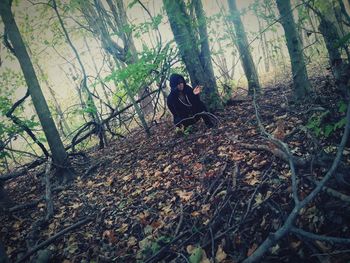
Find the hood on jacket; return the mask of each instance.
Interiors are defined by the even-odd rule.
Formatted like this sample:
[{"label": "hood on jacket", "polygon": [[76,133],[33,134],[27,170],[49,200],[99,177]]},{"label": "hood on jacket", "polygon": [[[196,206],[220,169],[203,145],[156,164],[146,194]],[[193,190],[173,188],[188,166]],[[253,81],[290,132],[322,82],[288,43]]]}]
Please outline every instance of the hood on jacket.
[{"label": "hood on jacket", "polygon": [[179,74],[178,74],[175,73],[170,76],[170,84],[171,90],[177,89],[176,88],[176,86],[180,83],[184,83],[186,86],[186,82],[183,76]]}]

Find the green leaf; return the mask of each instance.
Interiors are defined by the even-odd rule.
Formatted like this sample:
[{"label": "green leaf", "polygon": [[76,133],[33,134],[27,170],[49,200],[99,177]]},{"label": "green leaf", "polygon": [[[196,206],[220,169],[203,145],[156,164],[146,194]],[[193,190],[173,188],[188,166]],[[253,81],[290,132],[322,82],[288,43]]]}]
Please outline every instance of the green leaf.
[{"label": "green leaf", "polygon": [[329,136],[334,130],[334,126],[330,124],[327,124],[324,129],[324,133],[326,137],[330,137]]},{"label": "green leaf", "polygon": [[347,108],[347,104],[343,101],[340,101],[339,104],[339,112],[342,113],[346,112]]},{"label": "green leaf", "polygon": [[341,120],[334,124],[334,129],[338,129],[344,127],[346,123],[346,117],[342,118]]},{"label": "green leaf", "polygon": [[192,263],[199,263],[202,257],[202,248],[198,247],[199,248],[194,249],[190,257],[189,258],[189,262]]},{"label": "green leaf", "polygon": [[336,43],[335,42],[335,47],[337,48],[344,47],[349,43],[350,39],[350,33],[347,34],[343,37]]}]

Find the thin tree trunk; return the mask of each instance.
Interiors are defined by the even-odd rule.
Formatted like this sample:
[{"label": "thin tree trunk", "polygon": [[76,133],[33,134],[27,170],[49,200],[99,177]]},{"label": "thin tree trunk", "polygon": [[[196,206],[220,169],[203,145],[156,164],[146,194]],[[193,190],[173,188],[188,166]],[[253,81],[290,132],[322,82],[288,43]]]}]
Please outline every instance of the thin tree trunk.
[{"label": "thin tree trunk", "polygon": [[265,32],[261,32],[263,31],[262,23],[258,16],[257,16],[259,31],[260,36],[260,40],[263,56],[264,60],[264,64],[265,70],[266,73],[270,71],[268,53],[267,55],[266,41],[266,37]]},{"label": "thin tree trunk", "polygon": [[48,81],[45,76],[45,74],[42,69],[40,65],[37,63],[35,63],[35,65],[39,72],[41,74],[46,85],[53,100],[54,105],[57,112],[58,118],[57,122],[59,123],[62,128],[61,130],[63,135],[67,134],[65,133],[71,134],[71,130],[65,118],[61,107],[57,100],[55,93],[53,89]]},{"label": "thin tree trunk", "polygon": [[81,69],[83,73],[82,86],[84,92],[86,93],[87,97],[87,104],[91,118],[96,124],[99,128],[98,134],[100,139],[99,144],[100,148],[104,148],[104,147],[107,142],[107,138],[106,138],[103,125],[101,125],[101,120],[96,106],[93,98],[88,88],[87,83],[87,76],[84,65],[83,64],[81,60],[80,56],[72,42],[67,31],[65,27],[62,19],[58,11],[57,5],[56,4],[56,0],[52,0],[53,8],[56,14],[64,34],[69,45],[73,51],[77,59]]},{"label": "thin tree trunk", "polygon": [[319,30],[320,30],[324,38],[329,56],[329,62],[331,66],[333,74],[336,80],[336,85],[338,88],[339,95],[340,93],[344,99],[349,97],[349,91],[348,84],[350,68],[349,64],[346,64],[342,58],[339,50],[336,44],[341,41],[336,29],[335,28],[333,23],[327,20],[328,19],[321,14],[320,21]]},{"label": "thin tree trunk", "polygon": [[41,89],[29,56],[13,16],[11,9],[9,0],[3,0],[0,4],[0,14],[5,25],[6,31],[13,46],[16,55],[24,75],[33,103],[49,145],[54,162],[61,174],[65,180],[70,179],[71,173],[68,157],[61,140],[45,99]]},{"label": "thin tree trunk", "polygon": [[[116,65],[121,64],[131,64],[137,62],[137,52],[132,39],[131,35],[124,32],[127,25],[127,20],[125,10],[122,1],[116,1],[117,7],[115,6],[114,2],[110,1],[107,2],[111,9],[116,26],[112,25],[112,21],[108,20],[110,16],[105,15],[106,11],[103,6],[100,0],[94,0],[96,11],[89,2],[81,2],[81,7],[88,23],[92,29],[94,34],[99,37],[103,48],[107,53],[111,55]],[[140,120],[148,137],[150,135],[150,131],[142,111],[139,105],[135,103],[134,106],[136,112]],[[107,27],[107,23],[112,28],[114,32],[120,37],[124,45],[124,47],[113,41]],[[132,94],[127,84],[125,86],[127,93],[131,102],[135,102],[135,100]],[[139,97],[142,93],[142,90],[139,91]]]},{"label": "thin tree trunk", "polygon": [[236,42],[240,55],[242,64],[248,83],[248,94],[251,95],[255,93],[253,92],[259,93],[261,89],[260,86],[257,72],[254,63],[249,47],[249,43],[246,34],[236,3],[236,0],[228,0],[229,7],[231,15],[231,21],[234,26],[236,34]]},{"label": "thin tree trunk", "polygon": [[[200,29],[200,37],[205,38],[197,40],[195,31],[193,28],[192,22],[190,17],[187,13],[184,1],[162,0],[169,19],[170,25],[182,59],[190,76],[192,85],[194,86],[203,85],[204,89],[202,95],[204,101],[211,110],[214,110],[222,107],[221,100],[218,94],[215,79],[212,69],[208,71],[208,67],[212,64],[207,61],[210,56],[210,50],[208,50],[208,42],[204,28]],[[198,16],[204,15],[199,9],[196,14]],[[202,56],[202,50],[207,50],[208,53]],[[201,6],[201,3],[196,3],[198,10]],[[199,50],[197,43],[201,44]],[[202,27],[206,26],[204,21]]]},{"label": "thin tree trunk", "polygon": [[85,36],[84,35],[83,41],[84,39],[84,42],[89,54],[90,54],[91,60],[93,64],[93,66],[96,72],[97,76],[97,80],[101,82],[101,88],[106,99],[108,104],[111,105],[112,105],[108,94],[105,87],[102,82],[103,82],[96,64],[95,60]]},{"label": "thin tree trunk", "polygon": [[285,32],[285,36],[290,57],[292,70],[294,90],[294,96],[296,100],[301,100],[305,98],[310,92],[311,88],[308,77],[301,44],[299,38],[295,24],[291,7],[290,0],[276,0],[277,5],[279,12],[281,16],[281,23],[283,27]]}]

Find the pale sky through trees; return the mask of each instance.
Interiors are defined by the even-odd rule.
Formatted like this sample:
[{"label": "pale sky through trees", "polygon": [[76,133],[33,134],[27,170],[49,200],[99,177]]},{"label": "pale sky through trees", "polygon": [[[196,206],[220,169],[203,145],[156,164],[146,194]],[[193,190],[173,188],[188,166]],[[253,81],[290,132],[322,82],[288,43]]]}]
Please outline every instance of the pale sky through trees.
[{"label": "pale sky through trees", "polygon": [[[72,67],[67,61],[72,63],[76,63],[75,57],[68,44],[63,42],[55,47],[56,51],[48,47],[41,43],[42,39],[37,39],[37,34],[40,33],[41,37],[44,35],[49,38],[48,41],[52,41],[52,32],[49,26],[42,32],[38,32],[34,30],[32,34],[27,34],[25,37],[31,36],[29,42],[30,47],[35,53],[39,53],[38,58],[38,62],[48,75],[48,80],[57,94],[59,100],[65,105],[71,104],[72,96],[74,89],[72,81],[67,79],[66,74],[70,72]],[[67,17],[65,22],[71,33],[73,42],[79,51],[89,76],[95,76],[96,74],[92,61],[82,37],[77,34],[79,26]],[[23,16],[27,15],[30,17],[38,16],[36,10],[41,7],[37,5],[33,5],[27,1],[20,0],[18,5],[12,8],[18,23],[23,25]],[[127,8],[127,12],[130,22],[137,24],[149,20],[149,16],[138,3],[131,8]],[[203,3],[205,12],[209,17],[220,12],[219,6],[224,8],[225,12],[228,12],[227,0],[204,0]],[[99,69],[102,68],[103,58],[99,41],[87,36],[87,41],[89,45],[91,53]],[[254,38],[251,33],[256,33],[258,30],[256,18],[250,11],[243,16],[243,23],[250,39]],[[164,14],[163,21],[159,28],[162,36],[163,44],[174,38],[167,20],[166,14]],[[233,58],[232,53],[233,49],[227,48],[225,56],[231,69],[234,62],[239,66],[239,70],[235,72],[235,76],[236,80],[242,80],[243,73],[240,67],[240,63],[237,63],[237,58]],[[162,8],[162,0],[151,0],[147,1],[142,1],[149,10],[153,16],[160,13]],[[2,58],[4,64],[0,68],[0,72],[7,66],[20,69],[17,62]],[[237,0],[238,9],[243,10],[251,4],[254,0]],[[254,61],[261,56],[258,49],[259,41],[257,40],[252,43],[254,57]],[[143,41],[150,43],[146,35],[141,39],[135,38],[136,47],[140,50]],[[30,26],[35,27],[47,22],[38,17],[34,24]],[[18,97],[22,96],[27,88],[23,87],[16,90],[16,94]],[[1,56],[4,57],[5,52],[5,48],[1,43]],[[57,19],[53,13],[48,24]],[[215,28],[216,33],[225,30],[222,28]],[[150,31],[151,36],[155,37],[156,31]],[[215,41],[210,43],[215,50]],[[45,94],[47,93],[45,85],[42,84]],[[68,97],[70,102],[65,102]],[[126,4],[131,1],[125,1]],[[1,25],[1,32],[3,30]]]}]

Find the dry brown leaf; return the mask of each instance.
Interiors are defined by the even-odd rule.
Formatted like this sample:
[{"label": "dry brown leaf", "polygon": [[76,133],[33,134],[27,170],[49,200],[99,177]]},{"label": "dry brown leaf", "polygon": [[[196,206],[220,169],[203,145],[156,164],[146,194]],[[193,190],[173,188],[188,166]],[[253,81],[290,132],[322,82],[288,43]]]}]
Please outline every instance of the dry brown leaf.
[{"label": "dry brown leaf", "polygon": [[136,245],[137,243],[137,239],[133,236],[129,237],[129,238],[127,242],[128,247],[131,247]]},{"label": "dry brown leaf", "polygon": [[216,261],[219,263],[226,259],[227,255],[223,250],[222,246],[220,245],[219,244],[215,257]]},{"label": "dry brown leaf", "polygon": [[181,199],[181,200],[186,202],[190,200],[193,194],[192,192],[188,192],[180,190],[176,191],[176,192]]},{"label": "dry brown leaf", "polygon": [[103,232],[102,237],[103,239],[107,239],[109,243],[113,244],[116,243],[117,239],[116,238],[113,230],[107,230]]},{"label": "dry brown leaf", "polygon": [[156,171],[154,175],[156,177],[158,177],[162,175],[162,172],[160,171]]},{"label": "dry brown leaf", "polygon": [[198,171],[197,172],[202,170],[203,169],[203,165],[202,164],[197,162],[198,163],[196,163],[193,165],[194,171]]},{"label": "dry brown leaf", "polygon": [[247,255],[247,257],[251,256],[257,248],[258,246],[258,245],[254,243],[248,250]]},{"label": "dry brown leaf", "polygon": [[172,165],[168,165],[163,171],[164,173],[168,173],[172,167]]}]

